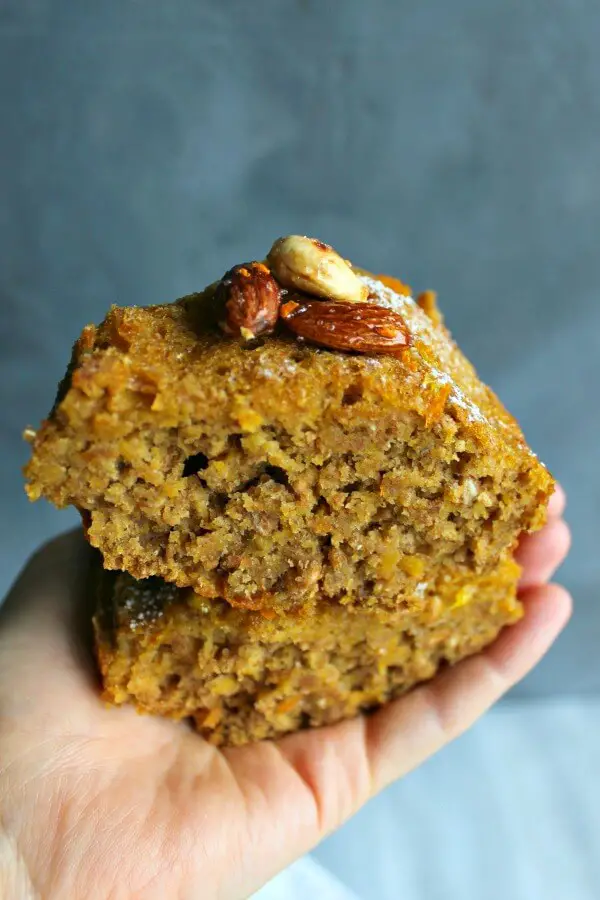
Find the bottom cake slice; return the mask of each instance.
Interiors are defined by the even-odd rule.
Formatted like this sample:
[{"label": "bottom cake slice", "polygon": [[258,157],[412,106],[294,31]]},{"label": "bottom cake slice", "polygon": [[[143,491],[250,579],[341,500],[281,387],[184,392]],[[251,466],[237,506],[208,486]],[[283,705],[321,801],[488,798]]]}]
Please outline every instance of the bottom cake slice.
[{"label": "bottom cake slice", "polygon": [[202,598],[188,589],[178,589],[155,578],[137,581],[127,574],[102,571],[99,564],[96,576],[98,607],[94,621],[98,659],[103,680],[103,698],[114,704],[132,703],[142,712],[192,720],[199,732],[214,744],[236,745],[278,736],[307,727],[332,723],[372,709],[434,675],[440,666],[457,662],[493,641],[502,627],[519,619],[523,611],[515,593],[520,568],[509,556],[490,575],[454,580],[446,575],[440,583],[422,584],[411,602],[398,611],[348,608],[338,605],[321,603],[308,615],[266,617],[260,613],[233,608],[224,601]]}]

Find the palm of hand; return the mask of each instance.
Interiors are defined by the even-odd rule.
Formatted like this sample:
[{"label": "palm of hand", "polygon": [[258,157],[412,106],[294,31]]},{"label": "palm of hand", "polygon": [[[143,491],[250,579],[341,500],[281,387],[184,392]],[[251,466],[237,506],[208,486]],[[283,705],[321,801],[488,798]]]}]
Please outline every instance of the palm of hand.
[{"label": "palm of hand", "polygon": [[[15,839],[24,871],[44,874],[30,879],[43,898],[117,897],[170,898],[244,897],[315,842],[315,838],[351,812],[370,792],[360,744],[362,729],[353,721],[325,734],[302,734],[299,741],[261,744],[222,752],[205,742],[183,725],[137,714],[130,708],[104,708],[92,691],[86,670],[58,663],[60,655],[54,652],[55,669],[51,679],[38,681],[38,674],[24,674],[12,711],[4,701],[0,739],[4,785],[9,778],[14,790],[3,793],[3,826]],[[338,798],[334,782],[336,765],[344,764],[347,793]],[[12,716],[18,725],[7,736],[5,729]],[[22,699],[29,694],[34,697],[23,710]]]},{"label": "palm of hand", "polygon": [[555,499],[549,524],[540,534],[526,539],[521,548],[526,619],[508,631],[486,653],[466,661],[374,715],[273,741],[219,752],[182,724],[136,715],[131,708],[107,709],[98,700],[92,668],[78,636],[86,633],[74,619],[74,610],[85,620],[90,611],[81,608],[81,579],[85,556],[79,535],[69,535],[43,551],[27,569],[8,602],[0,632],[0,887],[3,858],[12,859],[13,897],[77,898],[244,898],[347,818],[375,792],[416,765],[463,730],[539,659],[568,618],[569,598],[559,587],[544,584],[567,551],[568,531],[560,519],[562,498]]}]

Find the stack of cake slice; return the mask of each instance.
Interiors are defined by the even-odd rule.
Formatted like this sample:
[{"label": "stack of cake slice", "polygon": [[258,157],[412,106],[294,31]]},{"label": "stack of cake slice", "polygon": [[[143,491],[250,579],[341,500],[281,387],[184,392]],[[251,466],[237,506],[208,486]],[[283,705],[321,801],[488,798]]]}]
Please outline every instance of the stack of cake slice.
[{"label": "stack of cake slice", "polygon": [[277,240],[265,260],[236,266],[204,291],[165,306],[113,308],[100,326],[83,329],[50,417],[31,438],[34,453],[26,469],[28,495],[79,508],[87,537],[103,558],[95,577],[97,653],[107,701],[134,703],[140,711],[190,719],[213,742],[238,744],[338,720],[375,707],[485,645],[522,614],[515,592],[519,570],[512,556],[520,533],[541,527],[554,481],[524,441],[520,428],[453,343],[430,291],[415,300],[402,282],[354,268],[324,243],[298,235]]}]

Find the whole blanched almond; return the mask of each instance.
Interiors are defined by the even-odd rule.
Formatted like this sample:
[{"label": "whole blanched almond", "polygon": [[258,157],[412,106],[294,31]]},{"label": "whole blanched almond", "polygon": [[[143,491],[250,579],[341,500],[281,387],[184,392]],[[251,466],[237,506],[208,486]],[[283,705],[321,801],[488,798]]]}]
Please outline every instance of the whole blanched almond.
[{"label": "whole blanched almond", "polygon": [[294,294],[280,309],[281,318],[296,335],[317,344],[333,349],[363,353],[384,353],[397,354],[411,344],[411,337],[405,321],[398,313],[374,304],[366,303],[357,304],[341,302],[331,302],[307,299]]},{"label": "whole blanched almond", "polygon": [[224,304],[225,316],[222,326],[227,334],[248,340],[273,330],[278,320],[282,290],[265,265],[259,262],[251,262],[236,266],[224,275],[216,290],[215,299],[218,305]]},{"label": "whole blanched almond", "polygon": [[368,295],[368,288],[357,276],[347,261],[328,245],[315,239],[299,235],[290,235],[279,239],[273,245],[267,258],[270,269],[281,285],[289,289],[303,291],[313,296],[348,302],[366,302]]}]

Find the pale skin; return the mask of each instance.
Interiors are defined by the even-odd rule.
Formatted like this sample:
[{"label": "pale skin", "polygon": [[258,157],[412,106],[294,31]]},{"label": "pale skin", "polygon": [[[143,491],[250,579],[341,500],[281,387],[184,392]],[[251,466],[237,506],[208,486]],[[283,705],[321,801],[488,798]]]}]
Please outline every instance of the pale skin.
[{"label": "pale skin", "polygon": [[79,533],[65,535],[39,551],[25,568],[0,615],[0,896],[5,900],[109,900],[214,900],[242,900],[311,848],[393,780],[398,779],[465,730],[539,661],[568,620],[572,603],[566,590],[548,582],[568,551],[569,531],[563,520],[564,495],[559,488],[551,500],[548,522],[542,532],[523,538],[518,552],[523,569],[521,592],[527,615],[484,653],[462,663],[371,716],[269,742],[221,751],[207,744],[185,725],[137,714],[130,708],[106,708],[100,700],[89,648],[89,611],[82,587],[88,552]]}]

